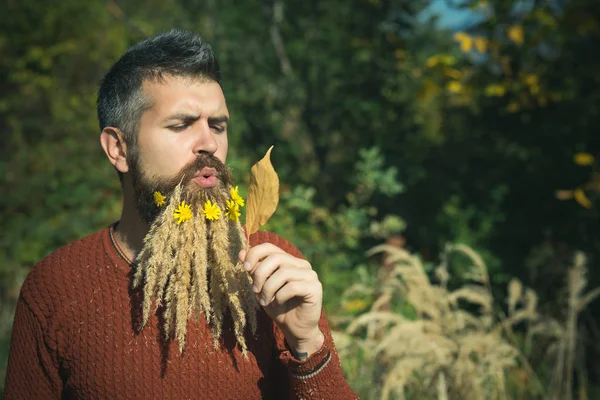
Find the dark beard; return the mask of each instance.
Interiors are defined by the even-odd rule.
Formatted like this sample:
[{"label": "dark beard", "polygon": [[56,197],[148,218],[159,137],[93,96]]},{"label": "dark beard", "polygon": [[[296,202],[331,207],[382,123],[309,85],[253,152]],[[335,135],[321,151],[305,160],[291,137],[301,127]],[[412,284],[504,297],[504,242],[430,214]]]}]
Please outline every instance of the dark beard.
[{"label": "dark beard", "polygon": [[[178,184],[182,183],[185,190],[182,198],[195,208],[202,206],[198,203],[208,198],[220,199],[229,187],[233,185],[233,178],[230,169],[215,156],[208,154],[202,154],[195,160],[186,166],[176,175],[171,178],[155,177],[146,177],[140,167],[139,157],[135,157],[131,164],[131,173],[136,209],[141,219],[150,226],[158,216],[161,210],[154,202],[154,192],[158,191],[168,198]],[[205,167],[214,168],[218,174],[218,184],[212,188],[202,188],[191,182],[195,175]]]}]

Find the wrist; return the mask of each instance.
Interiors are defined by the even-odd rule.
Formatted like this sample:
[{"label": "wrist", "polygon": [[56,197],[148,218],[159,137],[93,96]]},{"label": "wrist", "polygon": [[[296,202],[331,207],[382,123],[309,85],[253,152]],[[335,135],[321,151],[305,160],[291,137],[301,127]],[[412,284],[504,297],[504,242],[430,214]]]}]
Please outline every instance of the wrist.
[{"label": "wrist", "polygon": [[305,360],[311,355],[316,352],[323,346],[325,339],[323,334],[320,329],[316,328],[315,332],[307,336],[307,338],[302,339],[294,338],[289,335],[285,335],[287,344],[295,358],[301,361]]}]

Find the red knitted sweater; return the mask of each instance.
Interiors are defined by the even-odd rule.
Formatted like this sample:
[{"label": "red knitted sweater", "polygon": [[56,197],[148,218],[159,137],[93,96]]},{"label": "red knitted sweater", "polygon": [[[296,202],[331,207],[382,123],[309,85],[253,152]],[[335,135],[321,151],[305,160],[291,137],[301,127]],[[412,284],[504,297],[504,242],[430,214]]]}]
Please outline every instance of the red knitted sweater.
[{"label": "red knitted sweater", "polygon": [[[140,298],[131,290],[132,268],[119,254],[111,241],[108,228],[59,249],[38,263],[31,271],[23,285],[16,310],[5,387],[5,399],[261,399],[299,398],[304,399],[352,399],[357,397],[344,379],[324,313],[319,324],[326,340],[321,349],[302,362],[295,359],[286,346],[282,333],[261,309],[258,318],[257,338],[247,334],[249,359],[244,359],[236,343],[230,317],[224,324],[220,350],[214,350],[210,329],[204,319],[189,321],[185,351],[180,355],[176,342],[163,343],[157,315],[152,316],[145,328],[139,332],[134,327],[139,326]],[[251,246],[269,241],[291,254],[300,257],[300,253],[288,242],[273,234],[260,232],[251,237]]]}]

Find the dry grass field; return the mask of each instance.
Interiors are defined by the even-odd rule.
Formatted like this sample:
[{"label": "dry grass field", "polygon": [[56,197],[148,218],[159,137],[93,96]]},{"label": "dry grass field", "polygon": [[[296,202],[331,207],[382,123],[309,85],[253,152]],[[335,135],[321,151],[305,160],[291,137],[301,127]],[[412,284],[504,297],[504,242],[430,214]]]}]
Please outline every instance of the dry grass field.
[{"label": "dry grass field", "polygon": [[[538,312],[536,293],[514,278],[507,286],[507,300],[503,304],[494,301],[487,269],[481,257],[466,245],[449,245],[436,269],[428,274],[420,258],[404,250],[388,245],[379,245],[367,254],[383,256],[378,276],[362,280],[347,289],[343,301],[347,308],[365,306],[365,310],[357,315],[332,318],[332,324],[336,327],[335,338],[348,379],[360,396],[366,399],[474,399],[526,399],[533,398],[556,399],[590,398],[585,387],[586,377],[582,357],[578,357],[578,315],[600,293],[598,289],[586,293],[586,271],[584,254],[577,253],[567,276],[566,320],[560,321],[542,316]],[[530,360],[534,344],[544,346],[545,364],[553,367],[543,377],[537,373]],[[470,262],[468,271],[458,278],[450,275],[447,259],[458,254]],[[575,376],[579,384],[574,388]]]}]

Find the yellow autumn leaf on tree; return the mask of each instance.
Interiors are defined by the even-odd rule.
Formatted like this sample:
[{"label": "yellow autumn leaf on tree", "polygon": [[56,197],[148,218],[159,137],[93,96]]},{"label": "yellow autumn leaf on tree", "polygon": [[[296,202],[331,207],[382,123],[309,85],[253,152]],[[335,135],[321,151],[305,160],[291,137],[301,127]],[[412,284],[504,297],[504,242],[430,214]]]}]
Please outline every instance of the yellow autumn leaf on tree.
[{"label": "yellow autumn leaf on tree", "polygon": [[591,165],[594,163],[595,159],[593,155],[589,153],[581,152],[575,154],[574,159],[575,164],[582,166],[586,166]]},{"label": "yellow autumn leaf on tree", "polygon": [[540,88],[539,77],[535,74],[525,74],[523,78],[524,82],[529,86],[531,93],[535,94],[539,93]]},{"label": "yellow autumn leaf on tree", "polygon": [[471,51],[472,48],[474,43],[473,38],[467,34],[463,32],[459,32],[454,35],[454,40],[458,42],[459,42],[460,46],[462,52],[466,53],[470,51]]},{"label": "yellow autumn leaf on tree", "polygon": [[535,17],[541,24],[551,28],[555,28],[557,26],[557,22],[556,17],[549,12],[544,10],[540,8],[535,11],[534,14]]},{"label": "yellow autumn leaf on tree", "polygon": [[490,84],[492,85],[488,85],[485,89],[485,95],[489,97],[499,97],[504,96],[505,92],[506,94],[506,89],[503,85],[499,84]]},{"label": "yellow autumn leaf on tree", "polygon": [[476,48],[480,53],[484,53],[487,51],[488,45],[488,41],[486,38],[482,37],[476,37],[474,40],[474,44]]},{"label": "yellow autumn leaf on tree", "polygon": [[524,30],[522,26],[518,25],[514,25],[510,27],[509,26],[507,33],[508,37],[515,43],[518,45],[522,45],[524,41]]},{"label": "yellow autumn leaf on tree", "polygon": [[439,55],[435,55],[431,57],[430,57],[427,59],[425,64],[428,68],[432,68],[439,64],[440,60],[440,59]]},{"label": "yellow autumn leaf on tree", "polygon": [[455,64],[456,63],[456,59],[452,56],[447,54],[439,54],[431,56],[427,59],[425,65],[429,68],[433,68],[438,65],[451,66]]},{"label": "yellow autumn leaf on tree", "polygon": [[461,79],[462,75],[461,71],[458,70],[453,68],[445,68],[444,71],[444,75],[445,75],[456,80],[457,80]]},{"label": "yellow autumn leaf on tree", "polygon": [[462,84],[458,81],[449,81],[447,85],[447,90],[451,93],[457,94],[461,92],[463,89],[463,88]]},{"label": "yellow autumn leaf on tree", "polygon": [[580,188],[574,190],[573,195],[574,195],[574,199],[582,206],[586,208],[592,208],[592,204],[588,197],[586,195],[584,191]]},{"label": "yellow autumn leaf on tree", "polygon": [[270,160],[270,156],[273,146],[271,146],[263,158],[251,168],[251,174],[246,203],[246,232],[248,237],[260,229],[265,224],[275,211],[277,207],[279,199],[279,178],[272,165]]},{"label": "yellow autumn leaf on tree", "polygon": [[508,104],[507,109],[507,111],[510,113],[515,113],[519,111],[520,109],[520,105],[517,103],[513,101],[512,101]]}]

